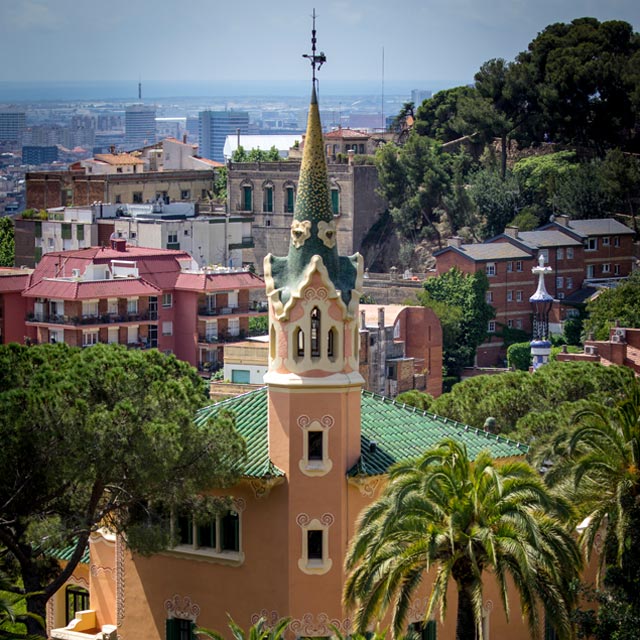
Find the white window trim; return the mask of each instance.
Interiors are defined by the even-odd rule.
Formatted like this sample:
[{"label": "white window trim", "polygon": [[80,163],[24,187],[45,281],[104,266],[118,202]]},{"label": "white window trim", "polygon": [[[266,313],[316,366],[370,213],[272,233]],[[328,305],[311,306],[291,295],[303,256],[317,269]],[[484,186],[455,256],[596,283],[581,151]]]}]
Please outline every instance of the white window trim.
[{"label": "white window trim", "polygon": [[[171,308],[173,305],[173,297],[172,293],[163,293],[162,296],[162,307],[165,308]],[[168,302],[164,302],[167,298]]]},{"label": "white window trim", "polygon": [[162,336],[172,336],[173,334],[173,322],[171,321],[165,321],[163,322],[162,323]]},{"label": "white window trim", "polygon": [[[333,563],[329,555],[329,529],[334,521],[334,516],[329,513],[325,513],[319,518],[310,518],[306,513],[302,513],[297,516],[296,522],[300,526],[302,535],[302,541],[301,556],[298,561],[298,567],[304,573],[310,575],[322,575],[327,573],[331,568]],[[308,532],[312,530],[318,530],[322,531],[322,559],[308,559]]]},{"label": "white window trim", "polygon": [[[299,462],[299,468],[303,474],[312,477],[324,476],[330,472],[333,466],[333,462],[329,457],[329,429],[334,425],[334,418],[329,415],[325,415],[319,420],[312,420],[306,415],[298,416],[297,423],[302,432],[303,454]],[[309,460],[308,439],[309,432],[322,432],[322,460]]]},{"label": "white window trim", "polygon": [[486,268],[485,269],[487,277],[495,277],[497,272],[496,265],[494,262],[491,262],[486,264]]},{"label": "white window trim", "polygon": [[492,320],[488,322],[488,326],[487,329],[488,333],[495,333],[496,331],[496,322],[493,320]]}]

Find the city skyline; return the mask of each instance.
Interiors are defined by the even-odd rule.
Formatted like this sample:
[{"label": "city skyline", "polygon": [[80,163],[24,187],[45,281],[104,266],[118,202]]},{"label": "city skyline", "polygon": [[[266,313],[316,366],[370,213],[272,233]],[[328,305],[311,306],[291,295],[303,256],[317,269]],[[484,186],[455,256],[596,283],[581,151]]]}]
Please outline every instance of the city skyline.
[{"label": "city skyline", "polygon": [[145,95],[153,95],[155,86],[172,85],[187,95],[213,95],[225,92],[285,93],[299,86],[305,88],[310,72],[301,55],[309,50],[310,14],[316,6],[319,50],[327,52],[328,64],[319,74],[327,92],[338,93],[342,88],[375,91],[381,87],[383,50],[385,81],[391,93],[415,88],[436,89],[472,82],[474,74],[485,60],[501,57],[511,61],[546,25],[588,15],[601,20],[618,19],[630,22],[636,31],[640,22],[640,9],[634,0],[569,0],[557,5],[547,0],[533,4],[515,0],[404,0],[391,6],[381,0],[341,0],[306,2],[245,0],[240,14],[236,5],[213,0],[183,0],[178,7],[165,0],[120,0],[76,2],[72,0],[24,0],[0,5],[0,54],[6,62],[0,77],[4,83],[51,83],[131,86],[130,95],[136,96],[138,80],[142,80]]}]

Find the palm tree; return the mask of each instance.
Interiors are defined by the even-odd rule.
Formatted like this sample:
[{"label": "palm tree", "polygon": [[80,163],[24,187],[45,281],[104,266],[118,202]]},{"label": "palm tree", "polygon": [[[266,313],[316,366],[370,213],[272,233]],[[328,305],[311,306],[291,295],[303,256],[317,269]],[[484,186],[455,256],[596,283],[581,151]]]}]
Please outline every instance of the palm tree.
[{"label": "palm tree", "polygon": [[600,557],[600,569],[606,564],[622,566],[624,562],[624,552],[630,545],[630,536],[635,535],[640,525],[640,382],[636,379],[631,381],[625,395],[615,406],[595,405],[580,411],[574,417],[575,428],[569,435],[559,436],[555,444],[555,453],[559,455],[548,474],[547,483],[564,489],[567,494],[572,493],[585,524],[580,540],[590,558],[600,532],[606,528],[608,539],[614,542],[613,548],[614,558],[604,552]]},{"label": "palm tree", "polygon": [[[228,625],[235,640],[281,640],[290,622],[291,618],[282,618],[272,627],[267,626],[265,618],[262,617],[245,632],[229,614],[229,621]],[[214,640],[225,640],[225,637],[218,632],[204,628],[195,628],[195,634]]]},{"label": "palm tree", "polygon": [[581,558],[576,543],[564,523],[570,512],[567,502],[552,495],[529,465],[519,461],[495,462],[487,452],[480,453],[474,462],[469,459],[465,446],[452,440],[445,440],[416,460],[397,465],[390,470],[389,481],[381,497],[362,514],[346,560],[348,574],[344,594],[345,606],[356,610],[355,621],[358,630],[365,630],[392,606],[392,629],[395,638],[402,633],[408,608],[421,582],[433,570],[433,581],[424,619],[429,620],[439,606],[442,620],[446,614],[448,582],[453,579],[457,587],[458,608],[456,638],[467,640],[482,637],[483,574],[492,573],[498,585],[505,612],[509,616],[507,577],[511,578],[519,595],[522,612],[534,633],[538,632],[540,604],[551,618],[559,638],[570,637],[571,582],[579,573]]}]

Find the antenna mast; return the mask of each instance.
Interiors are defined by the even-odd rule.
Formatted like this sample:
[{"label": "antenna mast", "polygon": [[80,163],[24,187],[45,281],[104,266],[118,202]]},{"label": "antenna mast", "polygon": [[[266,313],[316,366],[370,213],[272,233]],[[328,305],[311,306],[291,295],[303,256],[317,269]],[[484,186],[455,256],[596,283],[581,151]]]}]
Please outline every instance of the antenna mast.
[{"label": "antenna mast", "polygon": [[326,61],[326,55],[322,51],[318,54],[316,54],[316,44],[317,40],[316,35],[315,20],[316,18],[315,7],[312,16],[313,23],[312,30],[312,54],[303,54],[303,57],[309,59],[312,67],[312,79],[314,86],[317,82],[316,73],[316,64],[318,72],[321,67]]}]

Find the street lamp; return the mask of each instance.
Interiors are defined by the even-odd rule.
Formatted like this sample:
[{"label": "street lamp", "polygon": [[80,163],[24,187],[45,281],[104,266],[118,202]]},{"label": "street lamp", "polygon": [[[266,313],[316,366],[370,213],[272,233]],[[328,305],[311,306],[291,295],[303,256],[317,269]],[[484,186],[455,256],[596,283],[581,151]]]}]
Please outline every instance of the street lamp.
[{"label": "street lamp", "polygon": [[538,285],[536,291],[529,299],[532,306],[533,314],[533,338],[530,344],[533,358],[533,369],[534,371],[548,362],[551,349],[551,343],[549,339],[549,313],[553,302],[553,298],[546,290],[544,278],[547,273],[552,273],[552,268],[545,265],[545,258],[541,252],[538,259],[538,266],[532,268],[532,273],[538,276]]}]

